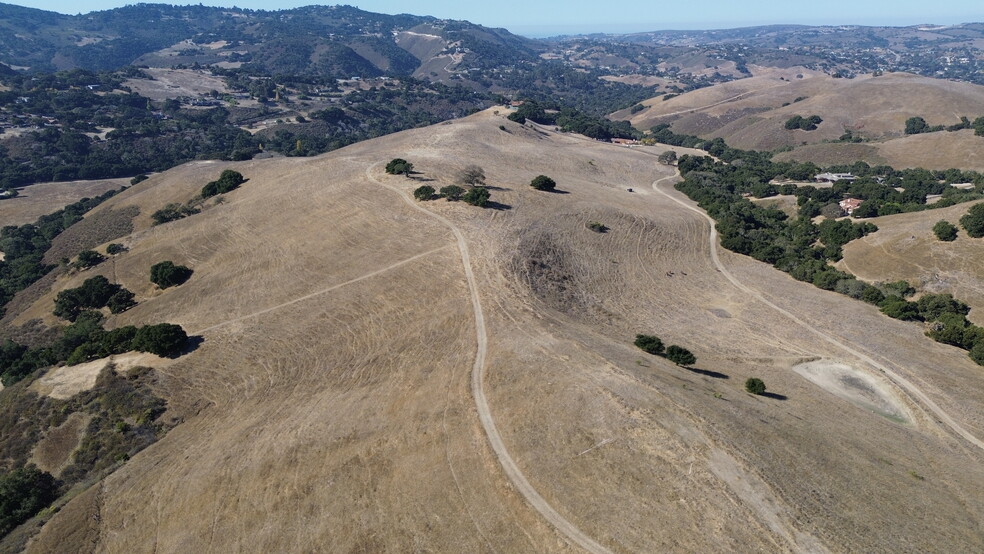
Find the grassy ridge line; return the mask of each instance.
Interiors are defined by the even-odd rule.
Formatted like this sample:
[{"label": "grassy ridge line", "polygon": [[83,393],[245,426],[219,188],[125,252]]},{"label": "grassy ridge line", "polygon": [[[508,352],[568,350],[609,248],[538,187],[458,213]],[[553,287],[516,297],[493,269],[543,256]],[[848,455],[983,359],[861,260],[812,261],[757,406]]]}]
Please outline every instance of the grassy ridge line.
[{"label": "grassy ridge line", "polygon": [[461,231],[449,220],[420,206],[408,195],[400,189],[382,182],[375,177],[373,170],[381,163],[377,162],[366,169],[366,176],[369,181],[397,193],[411,207],[438,221],[452,231],[456,239],[469,289],[476,325],[477,350],[472,370],[471,386],[480,420],[487,438],[507,477],[532,507],[538,512],[563,535],[573,543],[594,554],[607,554],[612,552],[588,536],[560,514],[541,496],[527,479],[509,453],[495,424],[484,390],[484,375],[488,341],[485,321],[475,277],[471,267],[470,256],[467,244]]}]

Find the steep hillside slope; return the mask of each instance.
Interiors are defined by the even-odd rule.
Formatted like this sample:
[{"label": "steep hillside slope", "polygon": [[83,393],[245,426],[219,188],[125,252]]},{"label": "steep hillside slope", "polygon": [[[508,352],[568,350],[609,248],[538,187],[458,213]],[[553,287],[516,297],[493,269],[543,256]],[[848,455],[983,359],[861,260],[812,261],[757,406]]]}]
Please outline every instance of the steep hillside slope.
[{"label": "steep hillside slope", "polygon": [[[795,68],[784,70],[756,70],[755,77],[693,91],[665,101],[659,98],[642,103],[648,108],[635,114],[624,111],[613,114],[612,119],[629,119],[636,128],[647,129],[659,123],[671,123],[676,132],[708,137],[722,137],[732,146],[746,149],[767,150],[837,140],[847,129],[858,136],[873,139],[891,139],[903,136],[906,120],[911,117],[922,117],[931,125],[951,125],[959,122],[961,115],[973,119],[984,113],[984,86],[974,85],[899,73],[843,79]],[[785,122],[795,115],[806,117],[818,114],[823,120],[815,131],[786,130]],[[893,158],[905,156],[894,151],[916,152],[920,147],[907,142],[899,145],[871,145]],[[852,148],[857,146],[849,144],[824,148]],[[797,151],[785,155],[797,158]]]},{"label": "steep hillside slope", "polygon": [[[933,343],[915,326],[887,319],[873,308],[793,280],[765,265],[715,249],[707,220],[670,186],[674,176],[654,161],[663,148],[633,149],[522,127],[489,110],[461,120],[360,143],[317,158],[189,164],[150,178],[94,211],[140,207],[126,253],[96,268],[137,293],[138,306],[109,320],[112,325],[161,320],[176,322],[203,339],[197,349],[158,371],[170,411],[185,422],[58,512],[28,548],[35,552],[64,551],[86,543],[101,551],[313,551],[570,551],[576,544],[592,551],[974,550],[980,547],[984,502],[976,490],[984,475],[984,453],[973,440],[984,435],[981,372],[961,351]],[[201,214],[152,228],[148,214],[168,202],[185,200],[226,167],[242,172],[250,181]],[[452,184],[456,172],[472,162],[485,168],[495,205],[487,210],[442,200],[420,203],[409,200],[415,186]],[[697,354],[696,368],[684,369],[632,347],[635,333],[654,333]],[[165,258],[195,269],[190,282],[159,293],[147,283],[148,267]],[[846,364],[844,379],[807,380],[791,367],[816,358]],[[420,173],[413,179],[383,173],[385,161],[408,158]],[[773,396],[749,396],[741,385],[750,375],[764,378]],[[537,192],[527,185],[539,173],[555,178],[559,192]],[[876,395],[892,410],[889,417],[850,397]],[[52,290],[16,321],[51,310]],[[57,291],[87,276],[76,274],[54,284]],[[604,234],[586,228],[592,220],[611,228]]]}]

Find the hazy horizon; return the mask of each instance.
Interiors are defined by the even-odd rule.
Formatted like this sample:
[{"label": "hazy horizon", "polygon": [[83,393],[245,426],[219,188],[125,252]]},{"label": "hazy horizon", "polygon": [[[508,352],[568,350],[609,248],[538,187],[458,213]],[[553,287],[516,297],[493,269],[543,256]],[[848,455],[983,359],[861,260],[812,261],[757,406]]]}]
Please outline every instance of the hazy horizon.
[{"label": "hazy horizon", "polygon": [[[820,5],[794,5],[776,0],[766,0],[749,7],[722,0],[708,0],[695,11],[688,5],[669,5],[655,6],[641,0],[624,0],[614,9],[607,5],[586,1],[563,2],[550,1],[533,4],[508,1],[485,5],[466,4],[441,0],[423,0],[415,2],[403,2],[392,0],[365,0],[353,2],[352,6],[371,12],[389,14],[406,13],[447,19],[466,20],[489,27],[501,27],[519,35],[536,38],[564,35],[601,33],[620,34],[669,30],[710,30],[781,24],[814,25],[907,26],[925,24],[950,25],[984,20],[974,2],[957,0],[915,5],[879,0],[864,2],[832,0]],[[10,4],[74,15],[117,8],[135,3],[116,0],[83,0],[70,4],[54,0],[32,0]],[[262,0],[201,1],[205,6],[275,11],[313,5],[333,5],[300,0],[272,3]],[[180,1],[172,5],[198,5]]]}]

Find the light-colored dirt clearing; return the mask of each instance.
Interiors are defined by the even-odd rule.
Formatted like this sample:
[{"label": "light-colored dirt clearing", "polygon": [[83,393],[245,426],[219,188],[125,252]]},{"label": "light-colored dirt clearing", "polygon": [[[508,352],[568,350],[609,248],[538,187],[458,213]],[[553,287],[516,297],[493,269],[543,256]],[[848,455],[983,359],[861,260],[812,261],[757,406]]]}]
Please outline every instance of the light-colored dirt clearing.
[{"label": "light-colored dirt clearing", "polygon": [[153,80],[141,79],[129,79],[123,84],[131,88],[134,92],[158,102],[171,98],[182,96],[196,97],[214,90],[220,93],[228,93],[229,89],[223,79],[195,70],[181,69],[148,68],[142,70],[154,78]]},{"label": "light-colored dirt clearing", "polygon": [[896,398],[896,394],[891,383],[877,378],[874,374],[862,371],[851,366],[830,360],[819,360],[793,365],[793,370],[826,391],[864,408],[898,421],[907,422],[911,417],[902,402]]},{"label": "light-colored dirt clearing", "polygon": [[21,225],[34,222],[39,217],[56,211],[85,197],[94,197],[108,191],[129,185],[130,178],[43,183],[21,188],[17,197],[0,200],[0,225]]},{"label": "light-colored dirt clearing", "polygon": [[31,384],[31,389],[39,394],[62,400],[70,398],[80,392],[92,389],[95,385],[100,372],[110,364],[117,373],[124,373],[138,366],[159,367],[168,365],[171,361],[148,353],[131,352],[126,354],[116,355],[72,366],[63,366],[54,368]]}]

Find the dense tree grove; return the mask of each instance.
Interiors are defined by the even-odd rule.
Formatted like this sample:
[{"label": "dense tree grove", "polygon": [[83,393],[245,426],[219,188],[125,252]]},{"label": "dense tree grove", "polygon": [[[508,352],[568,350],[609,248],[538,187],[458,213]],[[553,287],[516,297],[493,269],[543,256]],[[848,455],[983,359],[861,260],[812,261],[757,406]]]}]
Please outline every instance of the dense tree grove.
[{"label": "dense tree grove", "polygon": [[806,131],[811,131],[817,129],[817,127],[823,120],[817,115],[806,117],[795,115],[785,122],[785,129],[790,130],[798,129]]},{"label": "dense tree grove", "polygon": [[[820,189],[811,186],[771,185],[770,181],[781,176],[797,179],[808,178],[818,169],[811,164],[773,163],[767,154],[732,149],[719,139],[692,143],[714,156],[682,156],[677,164],[685,180],[676,187],[694,200],[715,220],[722,247],[770,264],[799,280],[879,306],[883,313],[896,319],[928,322],[941,330],[928,333],[932,338],[947,336],[956,345],[972,351],[984,330],[966,321],[967,306],[948,295],[925,294],[917,303],[905,299],[915,291],[906,283],[869,284],[835,268],[829,263],[841,259],[843,244],[878,230],[871,222],[854,223],[849,220],[825,220],[818,224],[811,220],[820,213],[822,207],[847,195],[864,200],[853,216],[860,217],[926,209],[926,194],[943,194],[943,199],[931,208],[979,198],[984,176],[977,173],[954,170],[934,172],[921,169],[897,170],[886,167],[873,168],[863,163],[829,169],[833,171],[850,171],[861,178],[851,183],[836,183],[832,188]],[[762,197],[774,194],[779,191],[798,196],[799,212],[795,218],[778,210],[754,204],[742,194]],[[978,232],[984,237],[984,204],[976,204],[960,221],[969,233]],[[945,183],[971,182],[978,185],[974,192],[963,192]],[[691,142],[685,137],[675,135],[668,137],[677,142]],[[961,340],[952,339],[958,333]]]},{"label": "dense tree grove", "polygon": [[62,290],[56,295],[54,314],[70,321],[74,321],[85,309],[97,309],[108,306],[112,313],[119,313],[135,305],[133,293],[117,284],[112,284],[103,276],[99,275],[84,281],[80,287]]}]

